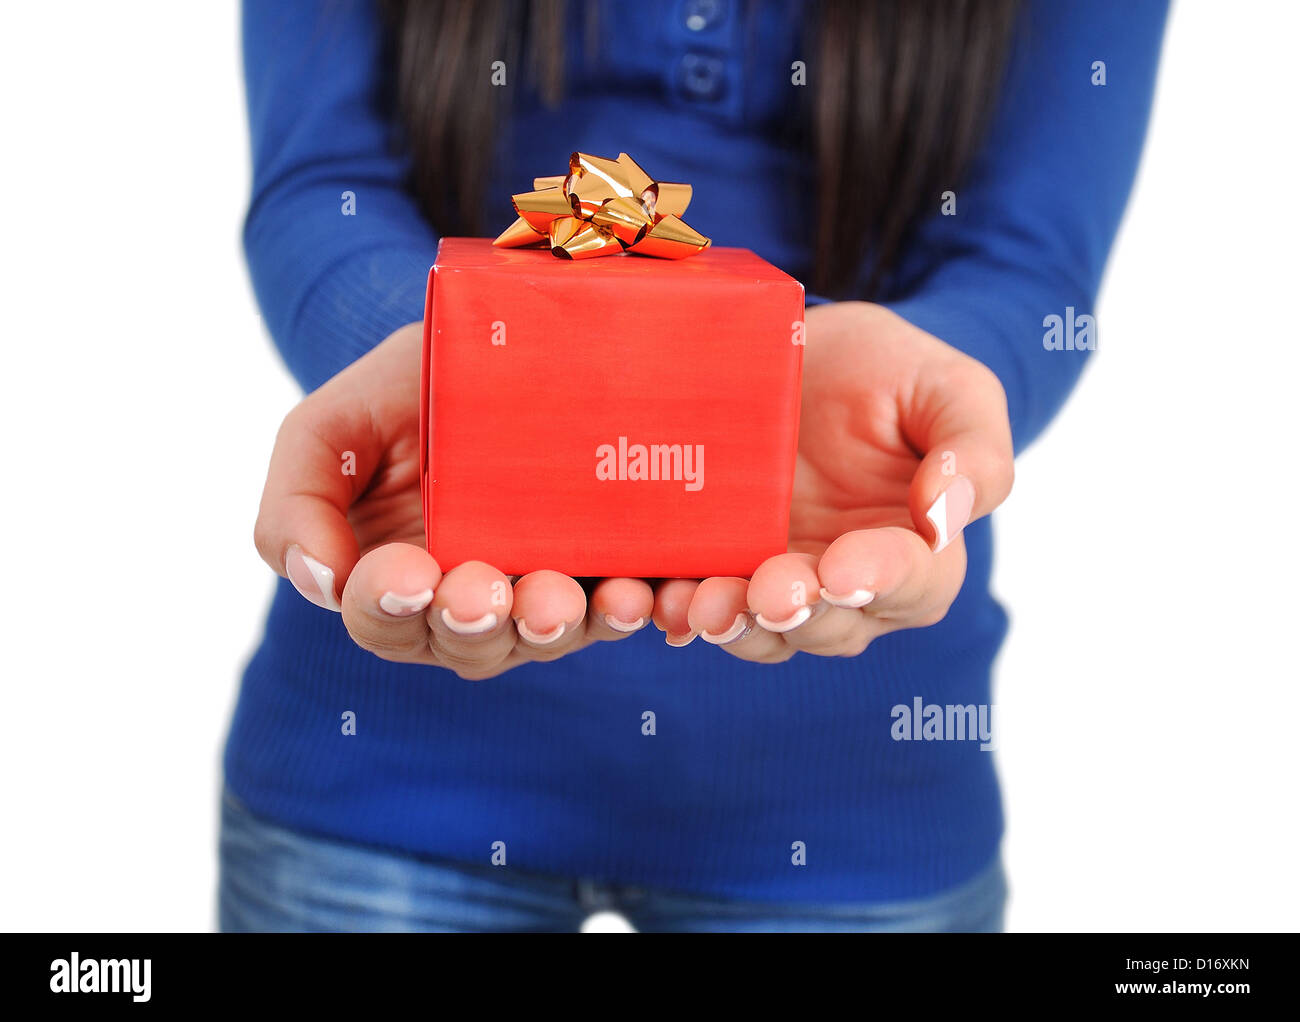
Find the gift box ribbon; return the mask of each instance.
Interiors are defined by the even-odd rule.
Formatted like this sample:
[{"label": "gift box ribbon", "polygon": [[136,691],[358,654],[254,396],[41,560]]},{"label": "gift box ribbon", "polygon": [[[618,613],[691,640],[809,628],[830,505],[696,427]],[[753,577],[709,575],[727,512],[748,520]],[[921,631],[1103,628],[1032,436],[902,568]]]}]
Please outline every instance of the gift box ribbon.
[{"label": "gift box ribbon", "polygon": [[677,260],[697,254],[709,245],[711,240],[695,231],[681,219],[692,197],[690,184],[655,181],[625,152],[616,161],[576,152],[571,155],[568,175],[534,178],[533,190],[511,196],[518,219],[493,241],[499,247],[547,246],[559,258],[583,259],[627,252]]}]

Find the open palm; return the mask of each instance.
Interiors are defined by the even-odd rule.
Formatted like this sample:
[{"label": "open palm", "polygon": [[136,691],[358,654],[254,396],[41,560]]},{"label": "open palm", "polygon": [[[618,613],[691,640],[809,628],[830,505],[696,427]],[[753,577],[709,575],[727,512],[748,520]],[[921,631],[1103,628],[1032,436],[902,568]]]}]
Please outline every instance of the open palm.
[{"label": "open palm", "polygon": [[708,579],[694,592],[688,617],[692,629],[744,659],[780,661],[801,650],[823,655],[857,655],[877,636],[898,628],[924,626],[941,620],[960,589],[966,565],[960,529],[1004,500],[1014,476],[1010,431],[1001,384],[986,367],[879,306],[849,301],[808,310],[798,457],[791,508],[789,553],[768,560],[750,580]]},{"label": "open palm", "polygon": [[1004,500],[1012,479],[1010,433],[1000,384],[986,368],[878,306],[843,303],[809,309],[798,456],[791,512],[789,553],[769,559],[748,579],[667,580],[603,579],[588,592],[574,579],[548,570],[515,579],[480,561],[459,565],[445,573],[423,547],[418,426],[420,324],[405,326],[307,398],[287,417],[277,439],[255,534],[259,552],[313,603],[340,612],[358,644],[388,659],[446,666],[466,678],[485,678],[527,661],[555,659],[590,643],[624,638],[653,619],[672,645],[685,645],[698,635],[743,659],[776,662],[801,650],[824,655],[855,655],[880,633],[938,621],[959,590],[965,565],[960,529]]}]

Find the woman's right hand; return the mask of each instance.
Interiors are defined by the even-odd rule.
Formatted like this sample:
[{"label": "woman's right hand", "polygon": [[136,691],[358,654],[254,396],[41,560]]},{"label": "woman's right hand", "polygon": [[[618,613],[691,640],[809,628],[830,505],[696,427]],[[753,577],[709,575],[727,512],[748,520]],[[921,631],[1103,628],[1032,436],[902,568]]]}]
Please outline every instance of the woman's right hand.
[{"label": "woman's right hand", "polygon": [[577,580],[553,571],[537,571],[513,580],[489,564],[468,561],[445,573],[425,549],[420,485],[419,412],[421,323],[402,327],[301,402],[285,419],[276,439],[255,530],[255,543],[262,558],[312,603],[340,613],[356,644],[387,660],[447,667],[464,679],[486,679],[525,662],[554,660],[594,642],[623,639],[653,618],[672,643],[674,626],[683,631],[695,583],[668,581],[655,590],[643,579],[603,579],[588,596]]}]

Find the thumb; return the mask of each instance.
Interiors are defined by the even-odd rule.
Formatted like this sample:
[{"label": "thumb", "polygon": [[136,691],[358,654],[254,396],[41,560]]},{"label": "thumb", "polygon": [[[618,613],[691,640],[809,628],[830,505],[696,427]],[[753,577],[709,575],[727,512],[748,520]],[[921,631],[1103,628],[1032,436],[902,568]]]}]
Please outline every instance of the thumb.
[{"label": "thumb", "polygon": [[982,363],[952,351],[940,366],[924,370],[903,423],[909,442],[924,455],[909,488],[909,508],[915,526],[936,553],[949,546],[969,523],[990,513],[1008,497],[1014,478],[1014,455],[1005,394],[997,376]]},{"label": "thumb", "polygon": [[306,398],[286,417],[277,435],[253,537],[260,556],[280,575],[288,578],[305,598],[326,609],[339,612],[341,591],[359,557],[359,547],[346,513],[369,482],[369,474],[356,474],[356,466],[376,466],[379,442],[368,416],[351,402],[347,393],[328,386]]}]

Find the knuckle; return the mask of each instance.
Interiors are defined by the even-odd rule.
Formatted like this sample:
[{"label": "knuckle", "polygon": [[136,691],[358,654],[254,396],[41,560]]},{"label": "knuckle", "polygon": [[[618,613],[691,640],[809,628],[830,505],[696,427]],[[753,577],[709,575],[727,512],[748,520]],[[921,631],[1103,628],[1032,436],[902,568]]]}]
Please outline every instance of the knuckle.
[{"label": "knuckle", "polygon": [[856,657],[864,653],[871,643],[872,637],[868,636],[864,636],[859,639],[848,642],[837,655],[844,658],[851,658]]},{"label": "knuckle", "polygon": [[802,647],[802,651],[818,656],[827,657],[851,657],[856,656],[865,651],[870,641],[870,636],[861,633],[866,629],[854,629],[852,632],[834,636],[813,645]]},{"label": "knuckle", "polygon": [[480,667],[476,668],[464,667],[459,668],[449,667],[460,680],[471,682],[484,681],[504,672],[497,664],[489,667]]},{"label": "knuckle", "polygon": [[553,662],[562,658],[571,651],[571,647],[567,645],[557,649],[536,647],[520,642],[516,647],[517,651],[530,661],[545,663]]},{"label": "knuckle", "polygon": [[359,646],[378,658],[387,662],[398,663],[412,663],[419,662],[421,658],[417,650],[400,650],[394,647],[358,642]]},{"label": "knuckle", "polygon": [[288,412],[283,419],[276,434],[275,446],[279,447],[283,444],[302,443],[304,438],[309,438],[313,442],[318,444],[326,441],[324,427],[328,419],[328,409],[318,396],[318,392],[314,392],[303,399]]},{"label": "knuckle", "polygon": [[417,661],[427,656],[427,644],[421,639],[412,639],[408,636],[393,634],[371,628],[363,630],[356,628],[345,620],[345,624],[354,642],[362,648],[383,660],[404,663]]},{"label": "knuckle", "polygon": [[967,357],[963,364],[964,383],[969,387],[976,389],[987,396],[996,398],[1005,405],[1006,399],[1005,389],[1000,379],[994,371],[982,362],[976,359]]},{"label": "knuckle", "polygon": [[304,398],[285,415],[277,431],[276,442],[278,443],[285,438],[308,428],[311,416],[310,398]]},{"label": "knuckle", "polygon": [[276,543],[269,524],[266,520],[264,513],[259,512],[253,531],[253,541],[255,548],[262,559],[279,571],[283,571],[283,565],[279,563],[282,554],[276,547]]},{"label": "knuckle", "polygon": [[800,650],[786,642],[782,642],[770,648],[755,649],[745,648],[733,648],[729,646],[719,647],[730,655],[740,660],[758,664],[777,664],[786,662],[794,656]]},{"label": "knuckle", "polygon": [[999,503],[1007,497],[1012,490],[1015,479],[1015,466],[1014,459],[1009,453],[996,461],[993,470],[992,484]]},{"label": "knuckle", "polygon": [[495,673],[504,657],[488,650],[477,651],[471,648],[455,648],[438,643],[431,642],[428,646],[441,665],[452,671],[464,680],[480,680]]},{"label": "knuckle", "polygon": [[946,600],[935,606],[919,611],[914,618],[913,627],[922,628],[931,627],[940,623],[945,619],[954,600]]}]

